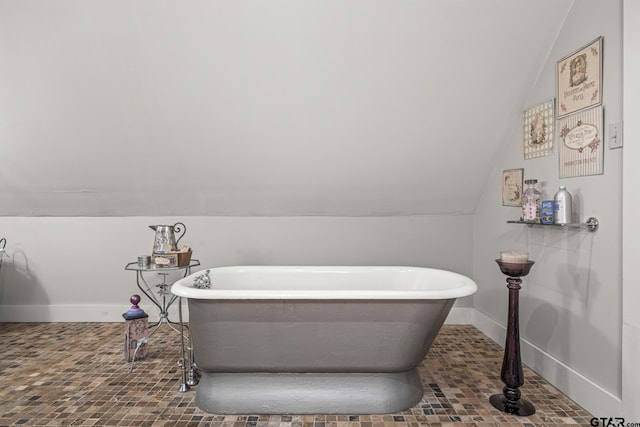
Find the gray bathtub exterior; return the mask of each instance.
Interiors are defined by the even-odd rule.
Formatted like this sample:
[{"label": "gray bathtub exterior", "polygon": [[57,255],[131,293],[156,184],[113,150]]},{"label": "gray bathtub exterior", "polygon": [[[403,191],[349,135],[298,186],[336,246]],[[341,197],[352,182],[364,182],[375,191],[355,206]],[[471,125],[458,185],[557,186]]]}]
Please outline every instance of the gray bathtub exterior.
[{"label": "gray bathtub exterior", "polygon": [[421,364],[456,299],[423,300],[220,300],[189,298],[189,323],[196,364],[203,374],[195,397],[197,406],[205,411],[218,414],[362,414],[393,413],[412,407],[421,400],[423,393],[422,384],[416,366]]}]

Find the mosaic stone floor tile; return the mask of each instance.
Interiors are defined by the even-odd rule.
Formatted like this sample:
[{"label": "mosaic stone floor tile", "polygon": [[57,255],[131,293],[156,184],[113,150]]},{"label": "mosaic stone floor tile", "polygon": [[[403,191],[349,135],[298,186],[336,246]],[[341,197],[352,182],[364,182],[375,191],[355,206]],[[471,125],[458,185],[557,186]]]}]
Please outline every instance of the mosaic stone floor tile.
[{"label": "mosaic stone floor tile", "polygon": [[422,402],[401,413],[382,415],[278,415],[224,416],[206,413],[195,406],[194,399],[197,386],[182,394],[178,389],[181,382],[179,335],[164,325],[150,337],[148,358],[135,362],[133,373],[123,356],[124,338],[124,323],[0,323],[0,422],[0,426],[200,426],[223,427],[397,427],[432,426],[437,427],[460,426],[538,426],[581,425],[588,426],[591,415],[525,366],[525,384],[521,389],[523,397],[533,403],[538,412],[530,417],[517,417],[504,414],[492,407],[488,400],[491,394],[501,393],[503,385],[499,377],[503,354],[501,348],[471,325],[444,326],[427,356],[419,368],[425,391]]}]

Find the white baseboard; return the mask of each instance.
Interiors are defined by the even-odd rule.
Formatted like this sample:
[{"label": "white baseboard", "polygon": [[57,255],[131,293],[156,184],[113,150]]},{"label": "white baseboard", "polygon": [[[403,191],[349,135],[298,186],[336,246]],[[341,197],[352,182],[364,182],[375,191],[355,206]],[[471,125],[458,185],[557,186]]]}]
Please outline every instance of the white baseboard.
[{"label": "white baseboard", "polygon": [[[122,314],[126,312],[130,307],[126,305],[83,304],[81,305],[0,305],[0,322],[123,322]],[[149,306],[141,304],[141,308],[149,315],[149,321],[155,322],[159,320],[158,309],[154,306]],[[169,310],[169,317],[171,321],[178,321],[178,306],[174,304]],[[183,317],[184,321],[188,321],[188,310],[185,303],[183,306]]]},{"label": "white baseboard", "polygon": [[640,325],[634,324],[630,322],[623,322],[623,360],[622,369],[624,373],[622,380],[622,394],[624,398],[623,415],[625,419],[634,420],[640,420],[640,372],[637,368],[637,363],[640,358]]},{"label": "white baseboard", "polygon": [[[125,305],[84,305],[0,305],[0,322],[123,322],[122,314],[129,308]],[[453,306],[444,324],[472,324],[474,316],[475,309],[471,307],[457,307]],[[158,308],[140,305],[149,315],[149,321],[158,321]],[[175,304],[169,310],[169,316],[172,321],[178,321],[178,310]],[[186,304],[183,304],[183,319],[188,322],[188,309]]]},{"label": "white baseboard", "polygon": [[453,306],[445,322],[446,325],[467,324],[472,324],[473,322],[475,309],[472,307],[461,307]]},{"label": "white baseboard", "polygon": [[[564,363],[521,337],[520,345],[522,362],[579,405],[596,417],[611,417],[622,416],[622,403],[621,399],[610,393]],[[472,324],[491,339],[503,347],[506,335],[506,328],[478,310],[474,309],[474,319]]]}]

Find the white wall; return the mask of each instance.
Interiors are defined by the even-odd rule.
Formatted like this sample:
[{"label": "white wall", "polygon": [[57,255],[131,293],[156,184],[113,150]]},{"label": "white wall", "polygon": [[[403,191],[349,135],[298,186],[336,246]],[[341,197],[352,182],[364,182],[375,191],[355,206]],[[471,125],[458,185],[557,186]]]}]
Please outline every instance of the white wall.
[{"label": "white wall", "polygon": [[[554,155],[525,161],[522,152],[522,136],[518,117],[513,117],[514,128],[497,159],[496,168],[476,212],[474,224],[474,277],[480,288],[474,299],[475,308],[480,312],[480,323],[487,333],[502,341],[507,312],[507,298],[505,278],[499,271],[494,261],[501,249],[526,249],[536,263],[524,282],[520,300],[520,330],[523,341],[523,361],[597,416],[619,414],[622,383],[621,349],[622,301],[622,150],[610,150],[607,141],[608,125],[622,120],[622,1],[610,2],[587,0],[575,2],[542,70],[540,77],[521,109],[555,96],[555,62],[599,36],[604,36],[603,104],[605,109],[604,130],[605,170],[604,175],[559,179],[557,147]],[[601,223],[598,232],[557,230],[506,224],[507,220],[520,218],[519,208],[501,207],[500,184],[502,169],[524,168],[526,178],[538,178],[546,198],[550,200],[561,183],[572,193],[582,221],[591,216],[598,217]]]},{"label": "white wall", "polygon": [[[180,243],[192,246],[195,257],[201,261],[202,268],[231,265],[406,265],[442,268],[470,276],[472,267],[472,215],[461,216],[370,217],[366,218],[328,217],[134,217],[100,218],[90,217],[54,218],[0,217],[0,229],[7,240],[7,254],[0,270],[0,321],[122,321],[121,314],[129,308],[129,295],[139,292],[135,285],[135,273],[123,270],[127,263],[136,261],[136,256],[151,253],[155,233],[146,226],[153,224],[172,224],[180,220],[187,225],[187,233]],[[152,316],[157,312],[144,300],[142,305]],[[471,306],[471,298],[459,300],[458,306]],[[151,284],[159,283],[158,278],[152,278]]]},{"label": "white wall", "polygon": [[[519,106],[572,0],[399,1],[393,0],[234,0],[135,0],[0,0],[0,144],[0,216],[181,216],[250,215],[273,216],[312,215],[353,216],[472,213],[497,145],[509,131],[503,112]],[[504,19],[504,15],[527,16],[527,20]]]},{"label": "white wall", "polygon": [[640,303],[640,280],[636,268],[640,251],[640,233],[637,220],[640,215],[640,172],[637,165],[640,154],[640,131],[636,125],[640,112],[640,85],[637,78],[640,73],[640,59],[637,54],[640,50],[640,29],[637,24],[640,20],[640,3],[633,0],[624,0],[624,119],[625,156],[623,163],[623,225],[624,229],[623,244],[623,376],[622,392],[624,417],[629,420],[640,420],[640,371],[637,366],[640,359],[640,311],[637,307]]}]

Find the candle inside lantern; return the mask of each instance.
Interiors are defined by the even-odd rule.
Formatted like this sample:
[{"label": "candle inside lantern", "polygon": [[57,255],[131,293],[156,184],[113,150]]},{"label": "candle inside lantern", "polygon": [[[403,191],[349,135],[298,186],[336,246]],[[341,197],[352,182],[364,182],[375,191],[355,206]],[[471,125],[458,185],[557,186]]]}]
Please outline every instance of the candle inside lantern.
[{"label": "candle inside lantern", "polygon": [[516,251],[504,251],[500,253],[501,257],[501,261],[505,263],[519,263],[517,264],[527,263],[529,260],[529,256],[528,252]]}]

